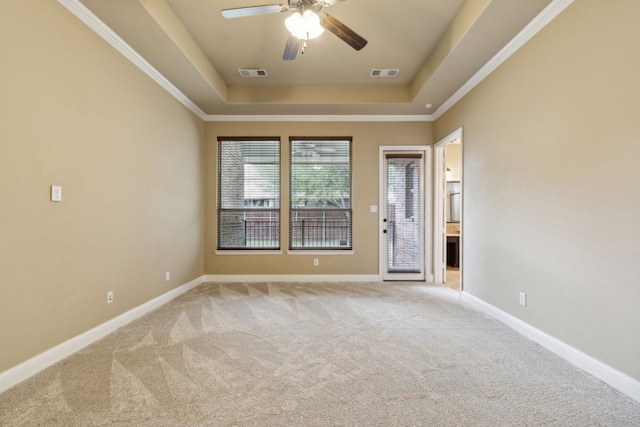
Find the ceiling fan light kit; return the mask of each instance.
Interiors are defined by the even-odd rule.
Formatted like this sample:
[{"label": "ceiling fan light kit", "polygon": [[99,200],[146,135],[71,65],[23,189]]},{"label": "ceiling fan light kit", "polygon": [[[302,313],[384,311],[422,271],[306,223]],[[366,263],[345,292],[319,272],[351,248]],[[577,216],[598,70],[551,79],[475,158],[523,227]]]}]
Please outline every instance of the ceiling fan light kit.
[{"label": "ceiling fan light kit", "polygon": [[296,58],[298,51],[302,49],[303,54],[306,46],[306,41],[317,37],[327,30],[358,51],[366,45],[367,41],[337,19],[329,15],[320,12],[323,7],[327,7],[345,0],[289,0],[288,5],[264,5],[221,10],[222,16],[228,19],[245,17],[265,14],[286,12],[291,10],[296,11],[285,20],[285,26],[291,34],[287,42],[283,56],[283,60],[292,60]]},{"label": "ceiling fan light kit", "polygon": [[292,35],[302,40],[308,40],[316,38],[324,32],[324,28],[320,24],[320,19],[318,15],[311,10],[307,10],[302,14],[296,12],[286,19],[285,24],[286,27]]}]

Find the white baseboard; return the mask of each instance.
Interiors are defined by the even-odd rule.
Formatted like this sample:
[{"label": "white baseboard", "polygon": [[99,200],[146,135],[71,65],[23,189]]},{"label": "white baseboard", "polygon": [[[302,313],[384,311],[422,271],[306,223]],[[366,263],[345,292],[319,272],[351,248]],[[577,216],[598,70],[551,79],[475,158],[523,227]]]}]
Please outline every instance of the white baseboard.
[{"label": "white baseboard", "polygon": [[140,317],[204,282],[204,276],[201,276],[162,295],[124,313],[90,330],[64,342],[0,374],[0,393],[23,381],[58,362]]},{"label": "white baseboard", "polygon": [[380,275],[205,275],[205,281],[214,283],[229,282],[376,282],[380,281]]},{"label": "white baseboard", "polygon": [[461,295],[463,300],[470,303],[477,308],[539,344],[614,388],[640,403],[640,381],[633,378],[615,369],[532,326],[521,320],[470,294],[463,291]]}]

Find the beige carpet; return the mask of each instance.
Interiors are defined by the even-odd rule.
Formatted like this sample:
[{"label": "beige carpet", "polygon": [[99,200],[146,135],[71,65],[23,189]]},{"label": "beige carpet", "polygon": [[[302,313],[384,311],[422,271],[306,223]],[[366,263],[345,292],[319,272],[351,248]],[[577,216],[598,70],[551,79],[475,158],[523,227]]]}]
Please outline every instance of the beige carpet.
[{"label": "beige carpet", "polygon": [[445,282],[446,286],[456,291],[460,291],[460,272],[459,268],[447,266],[445,273]]},{"label": "beige carpet", "polygon": [[264,283],[256,284],[204,284],[71,357],[0,395],[0,426],[87,426],[91,425],[178,426],[620,426],[640,426],[640,405],[499,323],[475,311],[459,301],[457,293],[443,286],[412,283],[300,284]]}]

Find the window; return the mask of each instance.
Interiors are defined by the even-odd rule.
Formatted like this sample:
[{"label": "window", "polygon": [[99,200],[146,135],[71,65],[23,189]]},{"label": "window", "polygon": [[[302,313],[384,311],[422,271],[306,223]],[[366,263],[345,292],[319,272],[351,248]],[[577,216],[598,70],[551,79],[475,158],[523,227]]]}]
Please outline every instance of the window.
[{"label": "window", "polygon": [[352,143],[351,138],[290,138],[290,198],[289,243],[290,249],[332,250],[352,250],[352,207],[351,203],[352,191]]},{"label": "window", "polygon": [[276,138],[218,138],[218,201],[217,205],[218,233],[217,249],[280,249],[280,140]]}]

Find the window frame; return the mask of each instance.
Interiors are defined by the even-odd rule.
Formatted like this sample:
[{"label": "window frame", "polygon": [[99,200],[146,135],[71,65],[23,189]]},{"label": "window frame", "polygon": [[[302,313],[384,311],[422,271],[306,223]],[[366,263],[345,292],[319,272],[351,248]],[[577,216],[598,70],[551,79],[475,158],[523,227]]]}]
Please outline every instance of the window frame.
[{"label": "window frame", "polygon": [[[282,231],[281,227],[282,217],[282,142],[280,137],[253,137],[217,137],[216,146],[217,173],[216,192],[216,254],[233,253],[257,254],[276,253],[281,253],[282,241]],[[223,196],[225,192],[223,188],[223,177],[224,169],[222,166],[222,144],[234,142],[262,142],[273,142],[277,144],[277,155],[273,157],[277,162],[277,187],[277,202],[275,206],[266,208],[265,207],[246,205],[246,199],[243,194],[242,207],[223,207]],[[221,223],[221,219],[224,213],[234,213],[243,213],[243,218],[247,218],[247,214],[264,213],[277,213],[277,219],[271,227],[275,227],[277,231],[277,245],[273,246],[246,246],[246,229],[244,229],[245,236],[243,245],[234,246],[222,241],[223,237],[223,227]],[[243,167],[248,163],[242,162]]]},{"label": "window frame", "polygon": [[[290,136],[289,141],[289,186],[288,190],[289,200],[289,211],[288,226],[289,236],[288,240],[289,246],[288,253],[295,254],[307,254],[318,253],[327,254],[332,252],[338,254],[353,254],[353,138],[349,136],[317,137],[319,136],[309,137]],[[343,141],[348,143],[347,159],[348,169],[348,194],[346,198],[348,206],[343,208],[319,207],[315,206],[307,208],[294,205],[294,166],[309,162],[294,162],[294,150],[296,142],[308,143],[333,142]],[[326,214],[345,213],[346,218],[346,244],[323,246],[312,245],[304,246],[299,245],[296,236],[303,233],[304,226],[294,226],[293,222],[297,220],[297,213],[315,213],[322,214],[322,231],[326,229]],[[337,163],[327,162],[326,164],[339,164]],[[304,240],[301,235],[299,240]],[[301,227],[301,231],[296,230]]]}]

